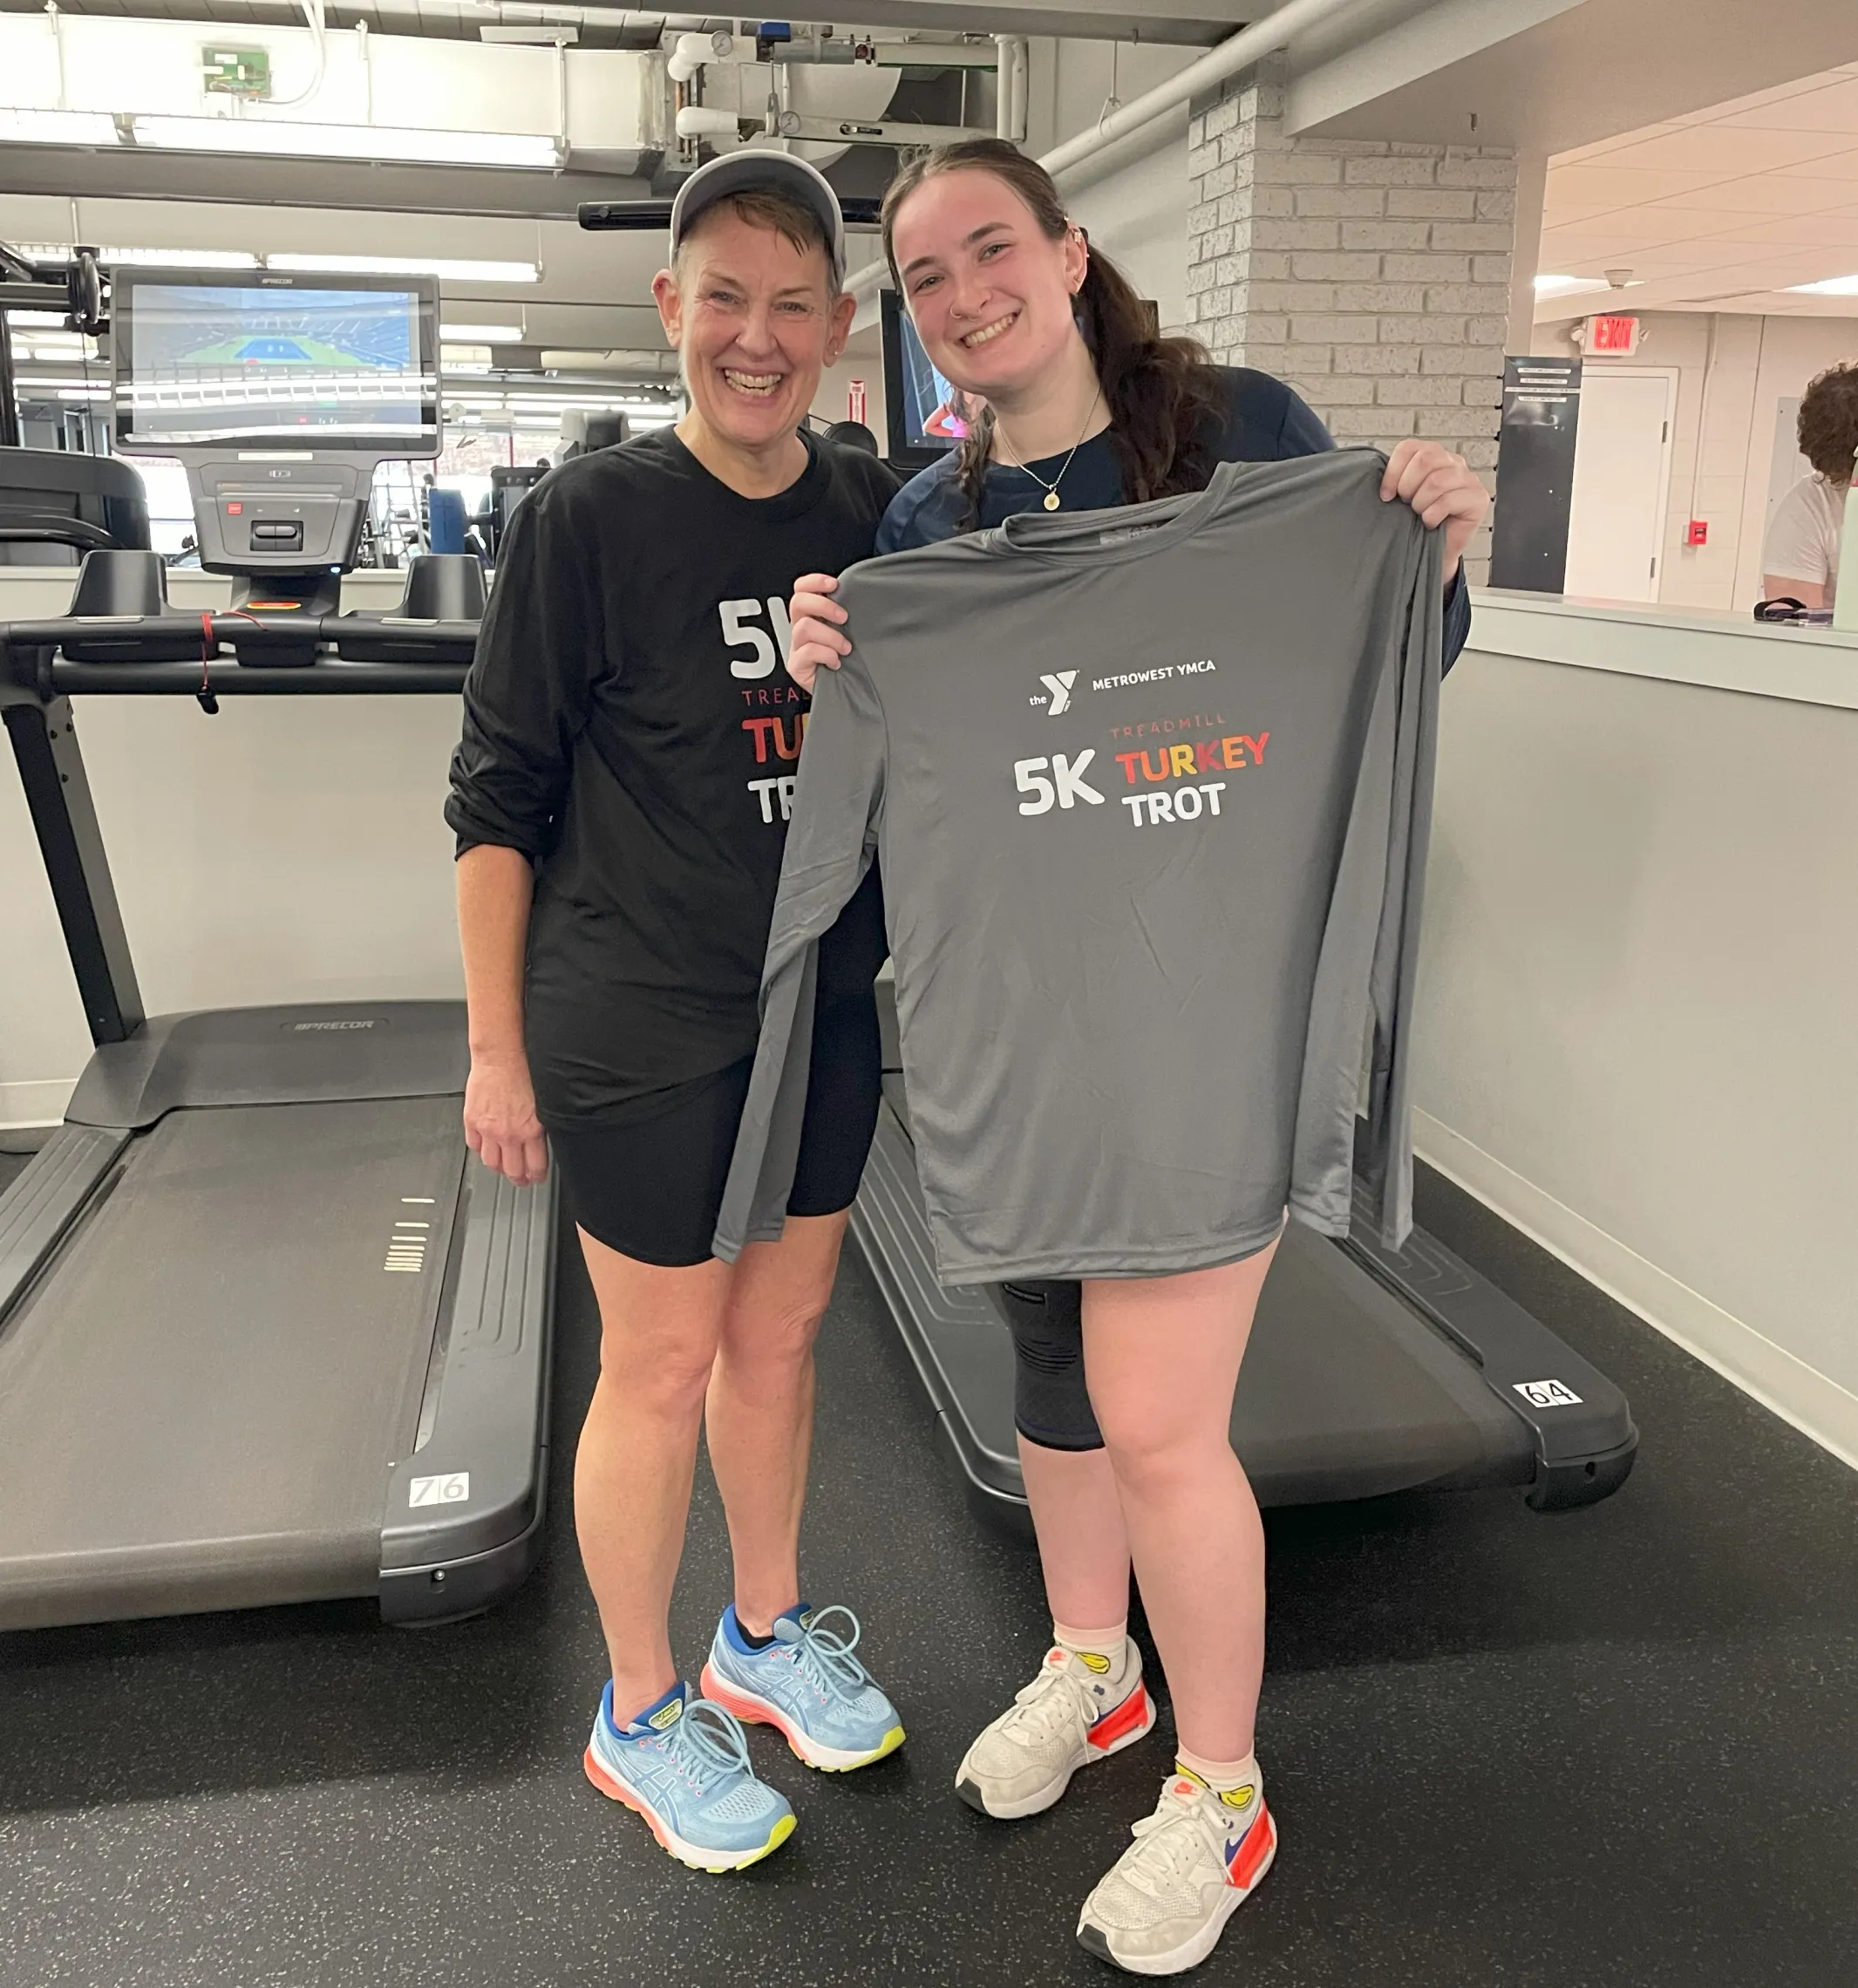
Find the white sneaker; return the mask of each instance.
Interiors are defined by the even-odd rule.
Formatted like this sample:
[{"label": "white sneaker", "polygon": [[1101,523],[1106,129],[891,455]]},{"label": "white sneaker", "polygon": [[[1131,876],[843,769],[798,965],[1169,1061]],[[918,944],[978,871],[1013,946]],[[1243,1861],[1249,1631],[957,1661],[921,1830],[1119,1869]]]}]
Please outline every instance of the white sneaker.
[{"label": "white sneaker", "polygon": [[1079,1921],[1078,1939],[1089,1951],[1128,1972],[1156,1976],[1181,1972],[1201,1963],[1213,1951],[1229,1917],[1263,1879],[1276,1855],[1277,1832],[1260,1792],[1254,1787],[1223,1796],[1182,1774],[1167,1781],[1154,1813],[1133,1825],[1134,1841],[1086,1900]]},{"label": "white sneaker", "polygon": [[1156,1712],[1142,1682],[1140,1653],[1131,1642],[1121,1694],[1111,1703],[1109,1689],[1089,1661],[1058,1645],[1051,1650],[1035,1678],[1017,1694],[1013,1706],[983,1730],[956,1771],[956,1793],[970,1806],[1000,1820],[1019,1818],[1040,1812],[1059,1801],[1077,1768],[1110,1755],[1145,1736],[1155,1724]]}]

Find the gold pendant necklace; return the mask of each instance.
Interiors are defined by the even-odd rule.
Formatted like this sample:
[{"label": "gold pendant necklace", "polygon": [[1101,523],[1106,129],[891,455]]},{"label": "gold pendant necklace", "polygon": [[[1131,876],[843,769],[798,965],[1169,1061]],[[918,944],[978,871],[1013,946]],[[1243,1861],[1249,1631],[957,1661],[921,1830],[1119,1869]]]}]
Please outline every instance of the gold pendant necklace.
[{"label": "gold pendant necklace", "polygon": [[[1049,484],[1027,465],[1011,457],[1006,458],[1006,466],[1017,469],[1028,476],[1044,490],[1043,508],[1050,513],[1060,509],[1059,484],[1083,443],[1101,398],[1100,385],[1090,405],[1080,433],[1055,478]],[[996,421],[996,439],[1003,444],[1005,440]]]}]

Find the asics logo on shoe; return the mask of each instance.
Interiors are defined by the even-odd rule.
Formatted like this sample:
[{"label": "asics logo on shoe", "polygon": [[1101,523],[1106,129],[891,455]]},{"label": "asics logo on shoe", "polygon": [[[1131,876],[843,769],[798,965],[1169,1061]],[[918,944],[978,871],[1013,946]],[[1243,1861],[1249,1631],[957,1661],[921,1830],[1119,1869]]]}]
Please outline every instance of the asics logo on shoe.
[{"label": "asics logo on shoe", "polygon": [[647,1723],[652,1727],[662,1732],[675,1725],[681,1717],[684,1710],[682,1699],[672,1700],[652,1715]]},{"label": "asics logo on shoe", "polygon": [[1072,688],[1079,672],[1075,669],[1053,674],[1042,674],[1041,680],[1052,695],[1047,715],[1053,717],[1060,716],[1070,707]]}]

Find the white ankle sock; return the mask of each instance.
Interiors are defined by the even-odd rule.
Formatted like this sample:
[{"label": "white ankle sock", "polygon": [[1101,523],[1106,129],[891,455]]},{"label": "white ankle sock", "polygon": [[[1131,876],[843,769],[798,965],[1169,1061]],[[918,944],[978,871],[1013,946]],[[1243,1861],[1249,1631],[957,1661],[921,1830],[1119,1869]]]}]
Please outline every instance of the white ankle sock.
[{"label": "white ankle sock", "polygon": [[1236,1761],[1213,1761],[1183,1748],[1177,1748],[1176,1761],[1178,1769],[1198,1781],[1220,1796],[1226,1807],[1241,1811],[1249,1808],[1254,1797],[1262,1797],[1262,1778],[1255,1752]]},{"label": "white ankle sock", "polygon": [[1116,1703],[1135,1669],[1135,1652],[1126,1633],[1126,1620],[1099,1630],[1082,1630],[1053,1620],[1053,1643],[1077,1657],[1102,1684],[1107,1701]]}]

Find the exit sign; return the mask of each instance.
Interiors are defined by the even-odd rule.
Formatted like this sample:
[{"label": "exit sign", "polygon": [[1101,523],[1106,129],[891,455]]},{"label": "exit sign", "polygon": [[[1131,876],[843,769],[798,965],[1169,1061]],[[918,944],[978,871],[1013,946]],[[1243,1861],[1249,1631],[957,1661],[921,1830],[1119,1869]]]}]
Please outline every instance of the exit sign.
[{"label": "exit sign", "polygon": [[1589,356],[1603,355],[1629,357],[1637,353],[1640,334],[1640,321],[1637,317],[1629,315],[1597,315],[1589,318],[1583,351]]}]

